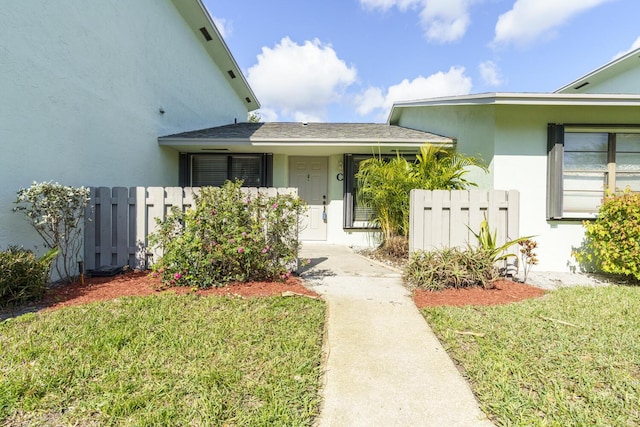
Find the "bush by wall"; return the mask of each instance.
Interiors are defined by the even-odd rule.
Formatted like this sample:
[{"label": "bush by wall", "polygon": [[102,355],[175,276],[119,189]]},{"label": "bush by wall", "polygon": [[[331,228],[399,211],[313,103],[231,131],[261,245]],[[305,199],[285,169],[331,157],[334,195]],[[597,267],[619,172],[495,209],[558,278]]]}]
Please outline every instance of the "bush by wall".
[{"label": "bush by wall", "polygon": [[27,220],[41,237],[47,248],[57,248],[61,259],[53,264],[58,278],[69,283],[77,272],[76,265],[83,243],[82,234],[82,223],[86,206],[89,201],[89,189],[84,187],[64,186],[58,183],[46,182],[35,182],[28,188],[21,188],[17,193],[14,212],[23,212]]},{"label": "bush by wall", "polygon": [[640,281],[640,194],[628,190],[623,192],[607,193],[595,221],[584,221],[585,238],[581,247],[575,250],[573,254],[583,270],[588,271],[596,271],[633,277],[633,278]]},{"label": "bush by wall", "polygon": [[261,194],[251,197],[242,191],[241,182],[228,182],[220,188],[203,187],[200,193],[194,196],[195,207],[185,212],[174,210],[164,222],[159,222],[159,230],[149,237],[151,245],[162,250],[164,255],[153,266],[154,273],[168,286],[193,286],[204,287],[221,286],[232,281],[249,281],[286,279],[291,273],[291,266],[296,262],[299,248],[298,235],[298,220],[305,206],[297,196],[281,195],[270,197]]},{"label": "bush by wall", "polygon": [[31,251],[16,247],[10,247],[4,251],[0,251],[0,270],[2,273],[0,276],[0,306],[12,305],[41,298],[45,291],[48,280],[51,263],[59,251],[51,250],[41,258],[37,258],[35,254]]},{"label": "bush by wall", "polygon": [[463,250],[454,247],[431,251],[417,251],[412,254],[404,274],[405,281],[412,287],[431,290],[440,290],[448,288],[463,288],[480,286],[486,288],[493,288],[493,282],[498,276],[498,272],[494,264],[493,258],[489,252],[481,248],[470,248]]}]

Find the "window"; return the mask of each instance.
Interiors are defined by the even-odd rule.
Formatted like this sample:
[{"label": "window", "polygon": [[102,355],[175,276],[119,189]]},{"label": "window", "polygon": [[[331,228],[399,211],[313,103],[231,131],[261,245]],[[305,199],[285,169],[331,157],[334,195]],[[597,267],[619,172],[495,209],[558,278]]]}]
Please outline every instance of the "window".
[{"label": "window", "polygon": [[243,179],[243,187],[267,187],[272,185],[272,156],[268,154],[235,154],[231,155],[211,154],[192,154],[182,153],[180,165],[180,186],[220,186],[227,180]]},{"label": "window", "polygon": [[605,189],[624,189],[628,187],[633,191],[640,191],[640,128],[628,127],[608,127],[564,125],[549,125],[549,139],[548,143],[549,165],[547,214],[549,219],[572,218],[588,218],[595,217],[604,195]]},{"label": "window", "polygon": [[[344,206],[344,215],[343,228],[373,228],[371,221],[374,213],[371,207],[360,204],[357,197],[358,187],[358,183],[355,177],[358,171],[361,162],[372,157],[372,155],[345,154],[343,162],[344,168],[344,196],[343,200]],[[388,159],[395,158],[397,154],[391,154],[387,155],[380,155],[384,158]]]}]

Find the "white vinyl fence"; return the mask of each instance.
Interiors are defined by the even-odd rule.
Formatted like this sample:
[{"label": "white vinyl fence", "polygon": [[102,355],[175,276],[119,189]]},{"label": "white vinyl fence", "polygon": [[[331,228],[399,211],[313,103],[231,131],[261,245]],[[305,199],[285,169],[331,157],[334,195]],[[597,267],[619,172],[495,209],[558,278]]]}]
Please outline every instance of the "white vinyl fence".
[{"label": "white vinyl fence", "polygon": [[410,197],[410,225],[409,246],[410,252],[420,250],[439,249],[445,247],[466,247],[468,243],[476,247],[477,239],[466,226],[475,232],[479,231],[480,224],[486,215],[491,232],[497,232],[497,246],[503,245],[507,240],[519,238],[519,192],[515,190],[506,191],[502,190],[455,190],[451,191],[441,190],[412,190]]},{"label": "white vinyl fence", "polygon": [[[128,266],[138,269],[147,269],[150,265],[151,252],[148,248],[148,235],[156,230],[156,218],[163,220],[174,205],[183,210],[193,206],[193,196],[200,188],[180,187],[92,187],[89,203],[85,212],[84,256],[85,270],[92,270],[102,266]],[[297,194],[297,188],[242,188],[248,195],[260,193],[269,196],[280,194]]]}]

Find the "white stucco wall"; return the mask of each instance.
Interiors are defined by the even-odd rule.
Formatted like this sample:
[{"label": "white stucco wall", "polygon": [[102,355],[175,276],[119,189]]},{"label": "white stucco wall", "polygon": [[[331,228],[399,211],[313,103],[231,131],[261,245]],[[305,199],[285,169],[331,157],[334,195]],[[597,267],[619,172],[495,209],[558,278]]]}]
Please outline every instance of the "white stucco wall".
[{"label": "white stucco wall", "polygon": [[[422,130],[456,139],[456,150],[471,155],[479,157],[489,166],[490,170],[494,168],[493,163],[494,148],[492,142],[495,138],[495,114],[493,106],[443,106],[436,108],[408,108],[403,111],[398,125],[418,130]],[[492,175],[473,167],[464,178],[477,184],[479,188],[491,189],[493,184]]]},{"label": "white stucco wall", "polygon": [[247,108],[230,87],[194,32],[187,26],[170,0],[106,0],[98,2],[30,0],[4,3],[0,11],[0,175],[0,249],[11,243],[31,248],[40,241],[19,215],[10,211],[18,188],[28,186],[34,181],[57,181],[66,185],[138,186],[178,185],[178,154],[174,149],[158,147],[157,136],[232,123],[235,119],[246,120]]},{"label": "white stucco wall", "polygon": [[[402,112],[400,125],[457,137],[459,150],[468,154],[476,154],[476,144],[480,143],[489,146],[481,152],[491,153],[491,188],[506,190],[515,189],[520,191],[520,235],[537,235],[540,264],[535,268],[540,271],[569,271],[574,262],[571,256],[572,248],[580,245],[583,237],[583,227],[579,221],[547,221],[546,216],[547,166],[547,123],[619,124],[640,123],[640,116],[637,108],[610,107],[564,107],[503,105],[499,106],[479,105],[475,106],[436,107],[412,107]],[[471,113],[476,119],[467,117]]]},{"label": "white stucco wall", "polygon": [[580,89],[580,93],[609,94],[640,94],[640,66],[629,69],[621,73],[601,82],[594,82]]}]

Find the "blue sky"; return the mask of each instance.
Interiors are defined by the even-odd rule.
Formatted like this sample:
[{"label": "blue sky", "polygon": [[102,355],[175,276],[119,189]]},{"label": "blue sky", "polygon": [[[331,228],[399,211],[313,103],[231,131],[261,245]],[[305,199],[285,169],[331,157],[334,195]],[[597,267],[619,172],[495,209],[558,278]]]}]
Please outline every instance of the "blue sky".
[{"label": "blue sky", "polygon": [[266,121],[385,122],[393,101],[486,92],[551,92],[602,65],[630,49],[640,47],[640,0],[268,0],[203,0],[262,105],[260,116]]}]

